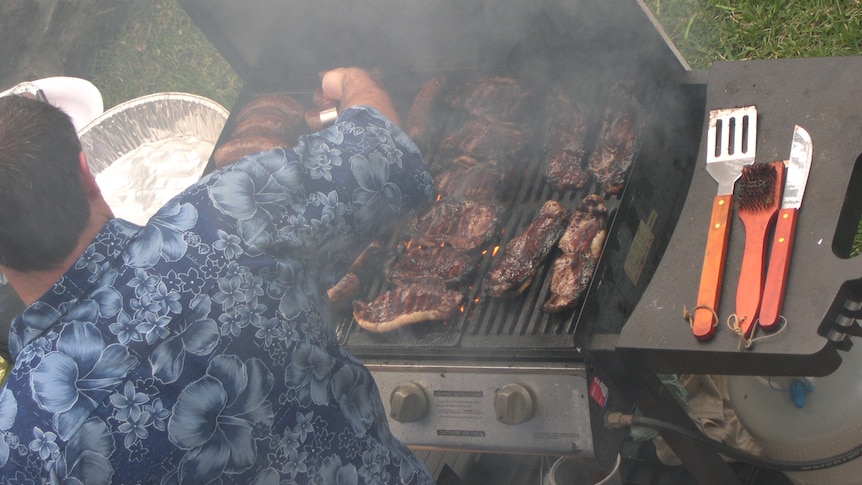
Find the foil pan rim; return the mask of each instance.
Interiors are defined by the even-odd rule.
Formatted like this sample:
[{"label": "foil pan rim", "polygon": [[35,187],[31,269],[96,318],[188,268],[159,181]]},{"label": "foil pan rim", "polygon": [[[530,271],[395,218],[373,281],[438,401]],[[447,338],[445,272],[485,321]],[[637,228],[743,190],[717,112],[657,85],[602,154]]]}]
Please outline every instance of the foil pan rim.
[{"label": "foil pan rim", "polygon": [[162,92],[142,96],[119,104],[107,110],[80,130],[78,135],[93,175],[97,175],[117,159],[144,144],[175,136],[190,135],[215,145],[229,116],[229,111],[223,106],[208,98],[190,93],[174,92]]}]

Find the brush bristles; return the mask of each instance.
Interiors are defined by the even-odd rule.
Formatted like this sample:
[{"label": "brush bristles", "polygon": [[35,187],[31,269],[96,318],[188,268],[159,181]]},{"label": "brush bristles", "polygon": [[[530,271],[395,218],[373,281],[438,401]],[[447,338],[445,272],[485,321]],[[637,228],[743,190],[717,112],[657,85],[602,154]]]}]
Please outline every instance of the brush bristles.
[{"label": "brush bristles", "polygon": [[749,165],[743,167],[742,173],[736,188],[737,202],[740,210],[746,210],[753,211],[767,209],[773,206],[775,202],[775,185],[777,181],[778,175],[775,168],[770,164],[765,163]]}]

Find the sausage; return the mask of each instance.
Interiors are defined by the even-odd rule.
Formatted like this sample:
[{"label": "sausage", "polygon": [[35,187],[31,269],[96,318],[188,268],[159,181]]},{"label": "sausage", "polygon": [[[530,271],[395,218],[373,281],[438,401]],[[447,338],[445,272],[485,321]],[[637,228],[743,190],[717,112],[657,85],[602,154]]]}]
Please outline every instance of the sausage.
[{"label": "sausage", "polygon": [[443,75],[427,81],[419,90],[409,111],[406,121],[406,133],[423,152],[428,149],[435,133],[434,124],[434,114],[436,106],[440,103],[442,92],[447,80]]},{"label": "sausage", "polygon": [[290,119],[295,119],[302,120],[305,109],[297,100],[290,96],[285,94],[272,93],[260,95],[253,98],[243,105],[236,117],[238,123],[253,112],[260,110],[277,110]]},{"label": "sausage", "polygon": [[290,144],[294,144],[298,135],[296,128],[302,123],[302,118],[290,117],[280,114],[259,110],[246,115],[242,120],[238,121],[231,135],[232,138],[239,138],[251,136],[270,138],[278,138]]},{"label": "sausage", "polygon": [[232,139],[217,147],[213,153],[213,160],[217,169],[239,160],[247,155],[263,151],[286,146],[286,144],[283,140],[275,138],[259,137],[250,136]]}]

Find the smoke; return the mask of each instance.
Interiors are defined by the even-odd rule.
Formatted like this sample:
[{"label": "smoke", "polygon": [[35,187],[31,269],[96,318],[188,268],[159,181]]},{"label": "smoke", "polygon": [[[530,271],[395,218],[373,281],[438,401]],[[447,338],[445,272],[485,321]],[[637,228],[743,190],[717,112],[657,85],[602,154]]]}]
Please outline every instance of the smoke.
[{"label": "smoke", "polygon": [[[367,0],[356,2],[344,0],[257,0],[249,4],[230,0],[180,0],[181,4],[245,81],[269,82],[276,75],[282,83],[288,79],[316,82],[316,73],[340,65],[357,65],[382,68],[394,71],[421,71],[475,66],[504,61],[507,55],[539,31],[546,37],[555,37],[585,52],[593,41],[612,46],[643,28],[643,24],[635,29],[625,23],[635,3],[616,0]],[[647,25],[641,14],[640,23]]]}]

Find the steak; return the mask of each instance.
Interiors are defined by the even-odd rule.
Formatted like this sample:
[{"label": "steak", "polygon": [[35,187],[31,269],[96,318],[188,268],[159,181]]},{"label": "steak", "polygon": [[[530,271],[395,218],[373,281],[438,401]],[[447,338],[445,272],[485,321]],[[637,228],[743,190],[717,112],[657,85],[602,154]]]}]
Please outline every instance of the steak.
[{"label": "steak", "polygon": [[497,123],[478,118],[468,120],[459,130],[443,138],[440,145],[441,153],[452,156],[468,155],[479,160],[490,160],[509,161],[517,158],[523,154],[526,144],[527,138],[522,130],[512,123]]},{"label": "steak", "polygon": [[371,332],[380,333],[391,331],[401,327],[421,322],[448,319],[457,313],[463,301],[464,297],[460,292],[447,289],[443,284],[416,283],[398,287],[383,293],[370,302],[355,301],[353,307],[353,315],[356,322],[363,328]]},{"label": "steak", "polygon": [[519,81],[511,77],[497,76],[485,76],[473,83],[464,100],[464,107],[471,115],[492,122],[510,122],[517,121],[523,118],[525,107],[529,106],[530,94]]},{"label": "steak", "polygon": [[510,240],[506,245],[502,254],[497,257],[483,281],[483,288],[486,294],[497,297],[510,297],[519,295],[529,286],[538,268],[557,243],[565,230],[570,213],[558,202],[551,200],[544,203],[539,212],[529,225]]},{"label": "steak", "polygon": [[398,287],[417,282],[435,281],[450,287],[461,282],[475,270],[478,258],[474,256],[447,246],[434,246],[430,247],[412,246],[396,260],[386,274],[387,280]]},{"label": "steak", "polygon": [[555,98],[555,111],[552,117],[545,154],[544,169],[544,175],[549,184],[558,190],[575,189],[583,188],[590,181],[590,174],[586,168],[585,157],[585,139],[587,123],[582,111],[576,107],[569,97],[559,93]]},{"label": "steak", "polygon": [[626,174],[634,158],[635,143],[637,139],[637,114],[632,100],[625,94],[616,93],[614,98],[606,109],[598,141],[588,160],[588,169],[598,182],[604,191],[612,195],[619,194],[624,187]]},{"label": "steak", "polygon": [[457,200],[471,200],[483,202],[493,201],[497,198],[503,178],[502,174],[494,161],[480,162],[470,156],[461,156],[450,162],[449,168],[439,174],[435,178],[435,183],[440,194],[445,198]]},{"label": "steak", "polygon": [[553,265],[550,286],[551,295],[541,308],[548,313],[556,313],[574,307],[592,279],[605,240],[607,217],[607,210],[603,197],[596,195],[589,195],[583,199],[579,206],[574,212],[565,231],[559,241],[558,246],[563,253],[556,258]]},{"label": "steak", "polygon": [[469,200],[459,201],[447,199],[441,199],[429,208],[419,219],[417,223],[418,234],[416,239],[419,244],[432,246],[447,245],[457,250],[466,251],[476,250],[486,244],[494,235],[497,229],[499,208],[496,204],[473,201]]}]

